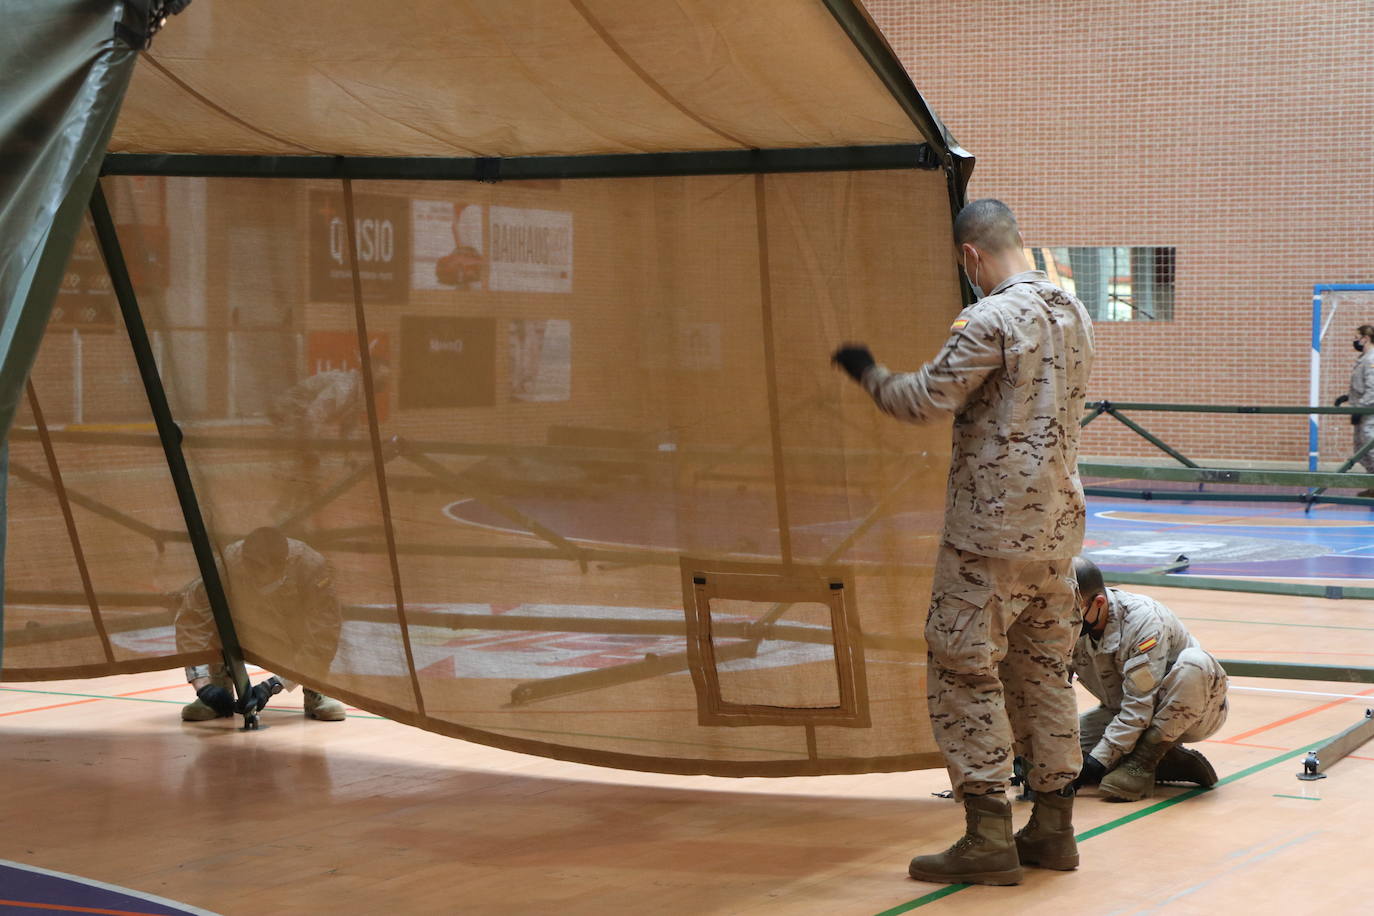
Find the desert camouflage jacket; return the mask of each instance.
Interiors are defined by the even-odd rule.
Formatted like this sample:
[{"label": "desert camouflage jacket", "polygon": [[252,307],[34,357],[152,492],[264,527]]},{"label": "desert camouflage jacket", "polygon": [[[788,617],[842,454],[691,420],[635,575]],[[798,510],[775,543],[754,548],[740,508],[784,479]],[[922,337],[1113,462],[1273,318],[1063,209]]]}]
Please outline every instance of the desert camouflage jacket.
[{"label": "desert camouflage jacket", "polygon": [[1348,395],[1350,407],[1361,406],[1374,406],[1374,349],[1370,349],[1361,354],[1352,371]]},{"label": "desert camouflage jacket", "polygon": [[1081,547],[1086,510],[1076,464],[1081,419],[1094,352],[1092,322],[1080,301],[1049,282],[1042,271],[1027,271],[1007,279],[986,297],[964,309],[953,324],[949,338],[936,358],[912,373],[895,373],[878,364],[865,372],[862,382],[882,410],[899,419],[920,424],[953,414],[953,445],[946,503],[944,540],[954,547],[989,556],[1062,558],[1075,555]]},{"label": "desert camouflage jacket", "polygon": [[1202,648],[1179,619],[1164,605],[1144,595],[1108,588],[1108,620],[1101,638],[1097,640],[1087,635],[1081,636],[1074,647],[1071,663],[1078,680],[1105,708],[1118,711],[1091,755],[1109,769],[1134,748],[1140,736],[1153,720],[1159,686],[1185,648]]}]

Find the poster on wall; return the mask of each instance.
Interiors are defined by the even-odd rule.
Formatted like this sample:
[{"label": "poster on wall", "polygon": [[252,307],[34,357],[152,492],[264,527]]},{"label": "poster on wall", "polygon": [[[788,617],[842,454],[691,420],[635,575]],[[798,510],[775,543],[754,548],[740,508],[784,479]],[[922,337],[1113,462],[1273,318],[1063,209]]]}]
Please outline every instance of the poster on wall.
[{"label": "poster on wall", "polygon": [[411,205],[413,254],[411,266],[411,288],[426,290],[479,290],[484,288],[487,269],[484,239],[484,215],[482,205],[436,200],[414,200]]},{"label": "poster on wall", "polygon": [[[47,327],[51,330],[72,330],[110,332],[118,328],[118,306],[110,277],[90,229],[83,226],[66,264]],[[165,226],[137,224],[115,224],[123,242],[126,264],[132,284],[141,296],[166,290],[168,284],[168,232]]]},{"label": "poster on wall", "polygon": [[[382,195],[354,194],[357,263],[365,302],[405,303],[408,299],[410,272],[410,207],[407,198]],[[309,197],[310,215],[310,257],[309,298],[316,302],[349,303],[353,302],[352,265],[348,253],[348,236],[343,197],[340,193],[312,190]]]},{"label": "poster on wall", "polygon": [[399,389],[399,406],[404,409],[494,406],[495,402],[495,318],[403,316],[401,322],[401,383]]},{"label": "poster on wall", "polygon": [[571,380],[571,321],[555,319],[551,320],[516,320],[509,323],[509,342],[511,373],[511,393],[514,400],[530,402],[561,402],[570,400]]},{"label": "poster on wall", "polygon": [[573,216],[571,212],[539,209],[492,206],[488,210],[490,234],[489,270],[488,283],[491,290],[564,293],[572,291],[573,263]]},{"label": "poster on wall", "polygon": [[[328,372],[361,372],[357,334],[353,331],[325,331],[311,331],[306,336],[306,377]],[[391,365],[389,335],[382,332],[369,334],[369,349],[373,364],[374,386],[379,422],[385,422],[389,416],[390,390],[393,384],[394,369]],[[365,409],[361,418],[362,427],[366,428],[367,421]]]}]

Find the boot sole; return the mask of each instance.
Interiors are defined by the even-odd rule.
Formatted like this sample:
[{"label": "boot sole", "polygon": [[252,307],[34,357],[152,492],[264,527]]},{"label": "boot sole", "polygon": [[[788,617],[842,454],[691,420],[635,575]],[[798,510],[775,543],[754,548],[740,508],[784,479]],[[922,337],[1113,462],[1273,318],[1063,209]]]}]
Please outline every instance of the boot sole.
[{"label": "boot sole", "polygon": [[1021,858],[1022,865],[1053,870],[1068,871],[1077,869],[1081,858],[1076,854],[1070,857],[1041,857],[1035,860]]},{"label": "boot sole", "polygon": [[942,884],[974,884],[998,886],[1007,886],[1019,884],[1023,878],[1023,872],[1020,868],[997,871],[956,874],[926,872],[909,868],[909,877],[919,881]]}]

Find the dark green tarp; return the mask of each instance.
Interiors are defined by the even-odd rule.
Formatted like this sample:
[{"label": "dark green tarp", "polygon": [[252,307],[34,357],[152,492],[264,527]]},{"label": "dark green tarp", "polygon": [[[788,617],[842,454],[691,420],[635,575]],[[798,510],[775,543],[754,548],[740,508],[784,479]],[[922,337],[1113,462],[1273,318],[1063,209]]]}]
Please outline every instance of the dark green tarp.
[{"label": "dark green tarp", "polygon": [[[38,348],[139,51],[129,43],[145,35],[151,0],[0,0],[0,187],[0,433],[8,433]],[[0,571],[3,567],[4,528],[0,526]],[[6,491],[5,480],[0,475],[0,503]]]}]

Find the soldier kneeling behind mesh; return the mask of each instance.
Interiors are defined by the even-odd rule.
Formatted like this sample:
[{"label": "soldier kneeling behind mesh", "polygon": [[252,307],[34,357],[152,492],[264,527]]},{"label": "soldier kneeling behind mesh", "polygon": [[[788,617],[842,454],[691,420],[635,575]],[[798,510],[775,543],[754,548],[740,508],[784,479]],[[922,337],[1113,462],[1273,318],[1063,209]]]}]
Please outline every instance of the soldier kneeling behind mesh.
[{"label": "soldier kneeling behind mesh", "polygon": [[[224,548],[221,572],[232,600],[240,611],[235,622],[274,658],[297,658],[304,674],[327,672],[337,649],[341,628],[341,617],[328,560],[303,542],[288,538],[275,528],[263,527]],[[187,666],[187,679],[197,691],[197,699],[181,709],[183,721],[206,721],[235,714],[231,680],[223,664]],[[202,580],[196,580],[184,590],[174,625],[179,653],[219,648],[219,638]],[[304,714],[321,721],[339,721],[347,717],[344,704],[309,688],[304,689]],[[280,689],[295,690],[295,682],[272,676],[253,687],[259,710]]]},{"label": "soldier kneeling behind mesh", "polygon": [[1101,793],[1110,800],[1133,801],[1150,795],[1156,782],[1189,782],[1208,788],[1218,781],[1213,767],[1200,752],[1181,745],[1206,739],[1219,730],[1227,718],[1227,677],[1219,662],[1206,652],[1172,612],[1152,598],[1104,586],[1100,570],[1089,560],[1078,556],[1073,563],[1083,606],[1083,631],[1074,648],[1071,665],[1080,682],[1102,705],[1080,715],[1079,726],[1085,766],[1074,785],[1100,784]]}]

